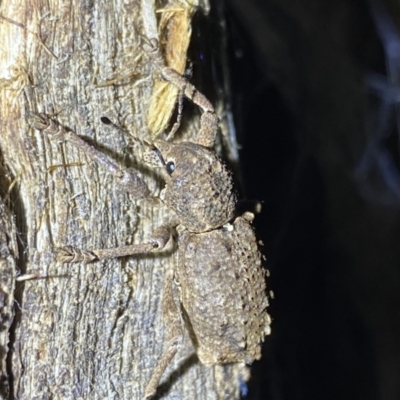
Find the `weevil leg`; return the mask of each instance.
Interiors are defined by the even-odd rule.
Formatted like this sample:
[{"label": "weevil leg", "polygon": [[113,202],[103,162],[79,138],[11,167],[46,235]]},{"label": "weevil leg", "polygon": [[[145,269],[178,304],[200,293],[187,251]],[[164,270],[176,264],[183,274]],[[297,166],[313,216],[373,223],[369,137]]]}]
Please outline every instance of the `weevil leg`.
[{"label": "weevil leg", "polygon": [[153,233],[150,239],[144,243],[118,247],[105,249],[97,249],[89,251],[84,251],[68,246],[61,249],[57,256],[57,261],[65,263],[73,263],[82,262],[87,263],[102,260],[128,256],[139,254],[145,254],[161,250],[165,247],[171,236],[173,229],[178,225],[177,221],[172,221],[158,227]]},{"label": "weevil leg", "polygon": [[180,89],[179,88],[178,101],[178,107],[177,118],[171,130],[168,134],[166,140],[169,141],[172,139],[179,128],[180,127],[182,118],[184,90]]},{"label": "weevil leg", "polygon": [[165,62],[156,39],[152,39],[143,46],[156,68],[160,70],[160,73],[163,79],[171,83],[184,93],[184,95],[203,110],[203,113],[201,117],[201,124],[199,132],[194,142],[209,148],[213,147],[218,129],[219,120],[211,103],[203,94],[198,91],[194,85],[189,82],[186,78],[170,67],[166,66]]},{"label": "weevil leg", "polygon": [[150,192],[146,184],[136,172],[130,169],[123,169],[116,164],[108,157],[78,136],[75,132],[61,125],[55,120],[50,118],[44,114],[32,114],[30,117],[30,125],[34,128],[44,132],[45,133],[56,139],[67,141],[92,158],[96,162],[115,176],[120,183],[125,189],[129,193],[136,199],[150,198]]},{"label": "weevil leg", "polygon": [[143,399],[144,400],[148,399],[155,395],[160,380],[165,370],[170,363],[182,344],[183,334],[183,329],[182,322],[179,310],[175,302],[173,294],[173,271],[167,271],[165,279],[162,307],[163,317],[167,332],[167,339],[168,347],[162,355],[152,373],[151,378],[145,389],[145,395]]}]

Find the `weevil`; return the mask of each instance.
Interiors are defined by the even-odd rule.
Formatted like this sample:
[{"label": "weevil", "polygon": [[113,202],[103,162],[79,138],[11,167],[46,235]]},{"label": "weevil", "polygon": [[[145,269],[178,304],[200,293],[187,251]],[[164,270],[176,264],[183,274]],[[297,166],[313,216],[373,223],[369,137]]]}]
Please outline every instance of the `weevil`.
[{"label": "weevil", "polygon": [[[211,103],[185,78],[165,65],[157,43],[150,40],[146,50],[162,78],[178,87],[180,91],[202,109],[201,124],[196,138],[191,141],[176,143],[158,139],[147,145],[144,160],[146,164],[158,169],[166,182],[161,201],[174,213],[174,218],[157,228],[145,243],[115,248],[86,251],[65,247],[58,257],[64,262],[88,262],[162,250],[173,235],[177,231],[177,260],[173,270],[166,273],[163,292],[162,311],[167,333],[167,344],[154,369],[145,390],[144,399],[149,399],[155,394],[162,375],[181,345],[185,327],[194,345],[199,361],[205,365],[212,365],[228,363],[249,363],[261,357],[261,345],[266,335],[270,333],[270,318],[267,312],[268,301],[262,258],[252,226],[253,214],[246,212],[242,215],[237,215],[237,199],[231,172],[213,150],[218,128],[218,119]],[[31,116],[31,125],[55,139],[65,140],[82,150],[113,174],[134,198],[150,198],[151,194],[143,179],[134,171],[121,168],[99,151],[84,141],[72,131],[62,126],[55,120],[43,114],[36,114]],[[173,284],[178,286],[180,308],[174,298]]]}]

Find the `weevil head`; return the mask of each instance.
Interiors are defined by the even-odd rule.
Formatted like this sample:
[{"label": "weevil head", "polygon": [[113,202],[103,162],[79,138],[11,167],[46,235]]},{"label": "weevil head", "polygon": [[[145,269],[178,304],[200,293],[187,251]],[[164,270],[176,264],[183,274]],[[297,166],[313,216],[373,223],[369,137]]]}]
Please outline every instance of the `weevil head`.
[{"label": "weevil head", "polygon": [[154,142],[155,151],[163,168],[163,175],[166,182],[165,199],[167,206],[174,210],[184,226],[192,232],[202,232],[215,229],[230,221],[234,217],[237,201],[237,197],[233,185],[231,172],[215,153],[200,145],[189,142],[184,142],[176,144],[159,140]]}]

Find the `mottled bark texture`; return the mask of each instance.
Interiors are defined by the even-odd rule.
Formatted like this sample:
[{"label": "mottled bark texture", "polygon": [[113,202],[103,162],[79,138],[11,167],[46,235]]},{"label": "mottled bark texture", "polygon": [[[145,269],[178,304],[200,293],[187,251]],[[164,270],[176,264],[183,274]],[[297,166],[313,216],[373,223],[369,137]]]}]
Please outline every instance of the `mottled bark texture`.
[{"label": "mottled bark texture", "polygon": [[[172,261],[170,253],[87,264],[62,264],[55,261],[56,249],[68,245],[84,249],[103,248],[142,242],[165,220],[167,209],[143,200],[135,201],[119,187],[115,179],[68,143],[53,141],[26,123],[30,112],[57,113],[57,120],[89,140],[122,165],[137,168],[156,196],[162,187],[156,176],[141,168],[138,156],[133,150],[134,141],[127,134],[100,124],[100,117],[105,115],[125,128],[131,135],[149,139],[146,116],[153,83],[151,66],[140,45],[141,35],[148,35],[156,24],[155,5],[150,1],[114,1],[58,0],[54,2],[10,0],[0,5],[0,115],[1,193],[7,200],[7,208],[1,206],[0,239],[0,264],[2,321],[0,332],[3,394],[9,383],[11,399],[139,399],[163,349],[165,335],[160,308],[164,276]],[[238,366],[206,367],[199,365],[187,335],[185,345],[167,370],[158,391],[166,399],[238,399]],[[14,289],[16,271],[22,274],[36,274],[45,278],[23,281]],[[106,81],[121,76],[130,71],[136,72],[127,79],[117,79],[113,85],[100,85]],[[198,117],[184,125],[193,130],[198,124]],[[14,292],[14,321],[10,330],[12,310]],[[16,253],[16,235],[18,239],[19,260]],[[17,229],[13,228],[14,215]]]}]

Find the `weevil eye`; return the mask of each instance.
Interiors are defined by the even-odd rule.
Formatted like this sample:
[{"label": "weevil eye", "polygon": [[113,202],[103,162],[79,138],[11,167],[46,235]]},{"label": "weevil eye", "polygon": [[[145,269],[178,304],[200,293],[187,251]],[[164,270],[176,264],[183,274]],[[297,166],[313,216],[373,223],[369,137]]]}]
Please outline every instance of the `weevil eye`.
[{"label": "weevil eye", "polygon": [[170,161],[166,163],[166,170],[169,175],[170,175],[174,172],[175,168],[175,163],[171,161]]}]

